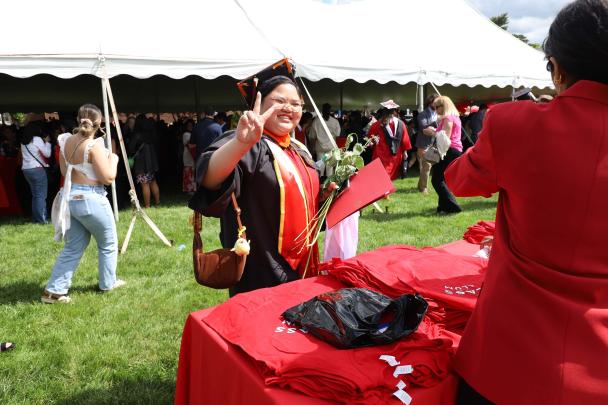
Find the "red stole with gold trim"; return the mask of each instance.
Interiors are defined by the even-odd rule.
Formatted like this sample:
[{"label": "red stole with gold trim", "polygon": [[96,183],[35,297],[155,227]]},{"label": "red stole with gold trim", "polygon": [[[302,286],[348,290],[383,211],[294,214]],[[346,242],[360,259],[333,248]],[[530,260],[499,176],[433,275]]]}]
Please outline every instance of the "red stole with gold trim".
[{"label": "red stole with gold trim", "polygon": [[278,245],[278,252],[289,264],[294,269],[302,275],[309,259],[309,250],[313,249],[308,265],[307,276],[316,275],[319,261],[317,245],[309,246],[310,242],[307,238],[310,223],[317,211],[317,198],[319,191],[319,179],[315,170],[307,166],[297,152],[291,147],[283,148],[267,138],[266,141],[274,158],[274,167],[280,191],[280,215]]}]

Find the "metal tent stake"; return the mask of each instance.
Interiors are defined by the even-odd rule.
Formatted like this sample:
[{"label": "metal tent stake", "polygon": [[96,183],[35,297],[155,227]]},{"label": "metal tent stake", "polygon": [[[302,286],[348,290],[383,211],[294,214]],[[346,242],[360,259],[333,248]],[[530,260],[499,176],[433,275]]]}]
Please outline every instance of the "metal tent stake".
[{"label": "metal tent stake", "polygon": [[124,241],[120,251],[121,254],[126,252],[134,227],[137,217],[141,217],[144,221],[165,245],[171,247],[172,244],[164,235],[144,211],[138,200],[125,147],[120,126],[120,123],[116,109],[112,91],[107,73],[102,79],[105,85],[106,94],[104,95],[109,101],[113,118],[116,124],[116,130],[122,155],[122,159],[125,167],[130,187],[129,193],[133,209],[132,218]]}]

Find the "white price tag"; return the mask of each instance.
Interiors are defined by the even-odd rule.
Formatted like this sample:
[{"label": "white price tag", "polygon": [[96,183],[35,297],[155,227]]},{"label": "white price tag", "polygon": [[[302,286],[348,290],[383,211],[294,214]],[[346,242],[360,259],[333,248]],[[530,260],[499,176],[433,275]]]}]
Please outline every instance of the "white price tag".
[{"label": "white price tag", "polygon": [[400,364],[400,362],[396,360],[397,359],[393,356],[387,355],[382,355],[378,358],[388,363],[391,366],[396,366]]},{"label": "white price tag", "polygon": [[410,374],[413,372],[413,367],[410,365],[404,365],[402,366],[398,366],[395,370],[393,374],[394,377],[398,377],[399,375]]},{"label": "white price tag", "polygon": [[392,395],[398,398],[401,402],[407,405],[410,405],[411,401],[412,403],[412,398],[407,392],[402,390],[399,390],[395,392]]}]

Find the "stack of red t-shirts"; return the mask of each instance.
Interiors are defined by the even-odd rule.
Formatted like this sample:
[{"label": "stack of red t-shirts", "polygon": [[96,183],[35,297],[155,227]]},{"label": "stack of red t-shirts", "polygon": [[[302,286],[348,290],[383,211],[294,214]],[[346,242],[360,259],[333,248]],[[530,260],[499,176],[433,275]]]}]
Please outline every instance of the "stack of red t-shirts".
[{"label": "stack of red t-shirts", "polygon": [[[400,380],[407,384],[407,392],[415,400],[417,391],[438,384],[449,375],[454,337],[426,318],[416,332],[391,344],[345,350],[340,350],[313,336],[286,323],[280,316],[287,309],[322,293],[343,288],[343,284],[330,277],[315,277],[266,289],[262,289],[238,295],[214,309],[203,321],[227,341],[238,346],[248,355],[254,359],[267,384],[301,392],[312,397],[327,399],[334,403],[346,403],[385,404],[397,400],[392,397]],[[396,368],[379,359],[381,355],[394,356],[401,365],[411,365],[414,371],[409,374],[394,376]]]},{"label": "stack of red t-shirts", "polygon": [[495,221],[479,221],[478,223],[469,227],[465,232],[463,236],[463,239],[468,242],[474,244],[480,244],[486,237],[490,237],[494,235],[495,229]]},{"label": "stack of red t-shirts", "polygon": [[335,259],[320,266],[321,274],[330,274],[349,286],[369,288],[394,298],[407,293],[418,293],[430,302],[428,316],[436,322],[442,323],[448,329],[455,331],[462,330],[476,304],[478,295],[485,277],[486,258],[459,256],[436,249],[420,249],[408,246],[388,246],[360,254],[348,260]]}]

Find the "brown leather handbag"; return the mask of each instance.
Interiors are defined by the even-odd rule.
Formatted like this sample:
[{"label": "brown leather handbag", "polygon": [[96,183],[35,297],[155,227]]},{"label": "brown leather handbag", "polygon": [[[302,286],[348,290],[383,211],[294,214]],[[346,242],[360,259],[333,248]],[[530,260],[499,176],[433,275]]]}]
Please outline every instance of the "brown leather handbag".
[{"label": "brown leather handbag", "polygon": [[[244,269],[246,261],[246,255],[240,256],[233,251],[225,248],[215,250],[208,252],[203,252],[203,244],[200,234],[202,227],[202,215],[195,211],[193,221],[194,234],[193,241],[193,256],[194,274],[197,282],[201,285],[217,289],[223,289],[232,287],[241,279]],[[234,193],[232,193],[231,198],[237,216],[237,220],[239,228],[239,237],[246,238],[240,216],[241,212],[236,200]]]}]

